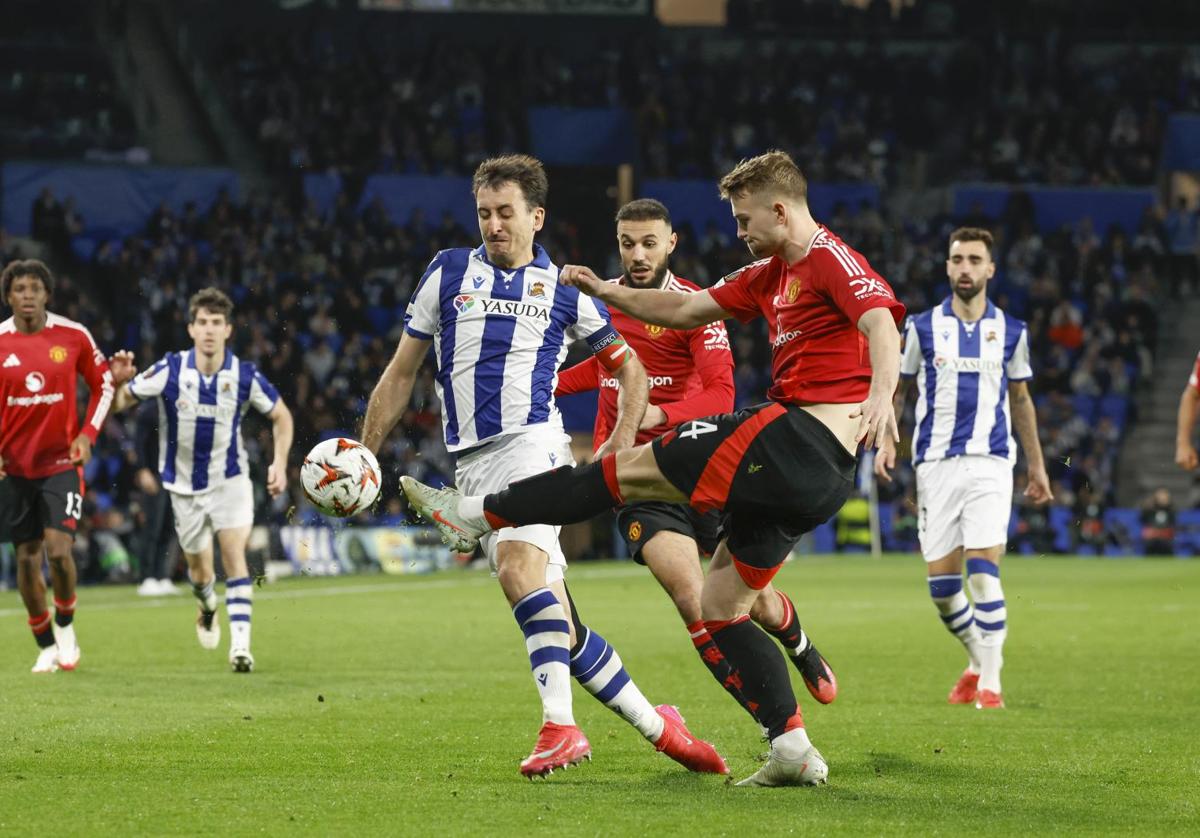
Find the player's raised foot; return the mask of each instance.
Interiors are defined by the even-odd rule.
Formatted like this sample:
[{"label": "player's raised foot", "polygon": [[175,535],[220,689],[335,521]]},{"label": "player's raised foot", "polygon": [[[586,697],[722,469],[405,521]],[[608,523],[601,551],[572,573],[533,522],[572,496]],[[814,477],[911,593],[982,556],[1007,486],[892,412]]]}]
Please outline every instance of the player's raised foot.
[{"label": "player's raised foot", "polygon": [[827,783],[828,767],[818,750],[812,744],[793,743],[792,731],[776,738],[773,742],[766,763],[751,776],[737,783],[738,786],[758,786],[762,787],[819,785]]},{"label": "player's raised foot", "polygon": [[472,552],[477,545],[482,532],[478,532],[458,514],[458,506],[462,496],[455,488],[435,489],[407,476],[400,478],[400,486],[414,511],[431,524],[437,528],[444,542],[457,552]]},{"label": "player's raised foot", "polygon": [[248,649],[243,649],[231,648],[229,659],[232,671],[236,673],[249,673],[253,671],[254,665],[254,660],[253,656]]},{"label": "player's raised foot", "polygon": [[966,669],[962,674],[950,692],[947,701],[952,704],[972,704],[976,699],[979,674]]},{"label": "player's raised foot", "polygon": [[208,612],[200,608],[196,623],[196,628],[198,640],[202,648],[209,650],[214,650],[219,646],[221,634],[220,625],[216,612]]},{"label": "player's raised foot", "polygon": [[831,704],[837,696],[838,687],[836,677],[828,663],[810,642],[807,648],[801,655],[788,655],[800,673],[807,689],[814,699],[823,704]]},{"label": "player's raised foot", "polygon": [[73,671],[76,667],[81,656],[81,652],[76,639],[73,624],[63,627],[53,624],[56,642],[58,667],[65,671]]},{"label": "player's raised foot", "polygon": [[545,776],[558,769],[577,764],[591,757],[590,743],[579,727],[572,725],[561,725],[551,722],[545,722],[540,731],[532,753],[520,763],[520,773],[526,777]]},{"label": "player's raised foot", "polygon": [[975,703],[976,709],[1003,709],[1005,706],[1001,693],[983,689],[978,692]]},{"label": "player's raised foot", "polygon": [[58,671],[59,667],[58,658],[58,648],[54,645],[40,649],[37,660],[31,670],[34,673],[52,673]]},{"label": "player's raised foot", "polygon": [[702,773],[729,774],[729,770],[725,762],[713,745],[695,736],[690,732],[677,708],[671,705],[660,705],[654,708],[664,722],[664,730],[655,745],[656,750],[665,754],[691,771]]}]

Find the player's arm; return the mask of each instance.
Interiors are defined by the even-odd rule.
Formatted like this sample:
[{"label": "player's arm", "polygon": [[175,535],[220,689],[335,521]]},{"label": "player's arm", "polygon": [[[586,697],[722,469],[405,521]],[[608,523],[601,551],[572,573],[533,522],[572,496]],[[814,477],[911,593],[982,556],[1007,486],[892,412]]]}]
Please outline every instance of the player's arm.
[{"label": "player's arm", "polygon": [[1189,471],[1196,469],[1198,464],[1198,455],[1192,441],[1192,436],[1197,416],[1197,404],[1200,400],[1200,391],[1190,381],[1181,394],[1177,418],[1177,429],[1175,462],[1182,468]]},{"label": "player's arm", "polygon": [[559,372],[554,394],[557,397],[595,390],[600,386],[600,366],[597,358],[593,356],[573,366]]},{"label": "player's arm", "polygon": [[268,469],[267,487],[271,495],[276,496],[286,490],[288,455],[292,445],[294,433],[293,415],[281,399],[277,399],[274,406],[267,414],[267,418],[271,420],[274,452],[273,460]]},{"label": "player's arm", "polygon": [[645,368],[632,350],[618,333],[609,326],[605,330],[589,338],[597,363],[618,381],[617,415],[610,437],[596,450],[594,459],[599,460],[604,456],[633,446],[648,402],[648,384]]},{"label": "player's arm", "polygon": [[428,352],[431,340],[418,338],[407,332],[402,335],[395,353],[370,396],[362,432],[362,443],[373,453],[377,454],[387,436],[399,421],[409,404],[417,373]]},{"label": "player's arm", "polygon": [[693,330],[689,337],[691,354],[703,388],[694,395],[677,401],[648,406],[641,425],[643,429],[656,427],[663,424],[674,426],[693,419],[731,412],[734,406],[734,364],[727,333],[721,320]]},{"label": "player's arm", "polygon": [[564,284],[576,287],[582,292],[623,311],[644,322],[674,329],[692,329],[717,320],[723,320],[732,316],[718,304],[707,291],[693,292],[670,291],[655,289],[632,289],[616,283],[604,282],[585,266],[568,265],[563,267],[560,277]]},{"label": "player's arm", "polygon": [[867,337],[872,371],[872,378],[867,399],[851,413],[851,418],[861,417],[856,439],[867,448],[882,446],[885,437],[898,442],[899,432],[893,401],[899,377],[900,361],[900,337],[893,314],[887,307],[870,308],[858,318],[857,328]]},{"label": "player's arm", "polygon": [[80,353],[77,369],[89,386],[90,396],[82,428],[71,444],[69,456],[72,463],[85,466],[90,460],[93,446],[114,399],[115,391],[112,373],[104,356],[96,346],[90,334],[87,334],[87,342]]},{"label": "player's arm", "polygon": [[1036,409],[1026,381],[1009,381],[1008,393],[1013,424],[1025,454],[1028,467],[1028,484],[1024,494],[1035,503],[1045,503],[1053,499],[1037,428]]},{"label": "player's arm", "polygon": [[[878,448],[874,462],[874,472],[877,477],[889,483],[893,480],[890,471],[895,467],[899,435],[897,430],[897,438],[885,435]],[[898,422],[904,411],[910,389],[910,379],[902,376],[898,382],[895,396],[893,400],[893,409]]]}]

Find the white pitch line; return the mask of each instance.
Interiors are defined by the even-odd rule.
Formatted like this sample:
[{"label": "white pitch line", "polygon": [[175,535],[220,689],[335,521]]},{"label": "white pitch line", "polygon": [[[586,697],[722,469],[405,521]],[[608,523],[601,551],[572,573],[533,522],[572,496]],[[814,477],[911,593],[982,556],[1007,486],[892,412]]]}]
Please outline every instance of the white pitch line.
[{"label": "white pitch line", "polygon": [[[467,585],[474,587],[497,583],[489,576],[472,576],[453,579],[443,578],[400,583],[324,586],[312,588],[299,588],[288,591],[257,591],[254,596],[255,601],[296,599],[314,597],[327,597],[360,594],[424,591],[456,587]],[[172,596],[153,599],[140,598],[130,601],[83,603],[82,612],[168,607],[182,601],[183,597]],[[617,578],[649,575],[648,571],[639,566],[631,568],[580,570],[571,574],[572,579],[590,579]],[[0,609],[0,618],[27,614],[24,608],[13,609]]]}]

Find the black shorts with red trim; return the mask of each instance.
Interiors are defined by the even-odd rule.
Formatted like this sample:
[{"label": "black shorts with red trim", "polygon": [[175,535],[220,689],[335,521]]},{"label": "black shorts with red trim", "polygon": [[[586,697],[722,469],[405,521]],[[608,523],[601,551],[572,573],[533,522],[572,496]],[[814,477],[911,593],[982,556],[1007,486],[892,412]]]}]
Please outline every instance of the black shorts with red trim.
[{"label": "black shorts with red trim", "polygon": [[679,533],[694,540],[701,552],[711,556],[719,542],[720,516],[716,511],[701,513],[687,505],[655,501],[629,503],[618,508],[616,517],[617,525],[635,561],[640,564],[645,564],[642,554],[643,547],[659,532],[667,531]]},{"label": "black shorts with red trim", "polygon": [[856,460],[825,425],[798,406],[769,402],[732,413],[685,422],[652,442],[658,467],[669,482],[689,497],[691,506],[701,512],[717,509],[722,511],[722,536],[738,564],[771,571],[785,560],[796,540],[836,514],[852,491]]},{"label": "black shorts with red trim", "polygon": [[81,470],[73,468],[42,478],[27,478],[8,476],[4,482],[9,483],[7,500],[12,504],[8,512],[11,538],[14,545],[42,540],[45,530],[52,529],[75,535],[81,515],[85,487]]}]

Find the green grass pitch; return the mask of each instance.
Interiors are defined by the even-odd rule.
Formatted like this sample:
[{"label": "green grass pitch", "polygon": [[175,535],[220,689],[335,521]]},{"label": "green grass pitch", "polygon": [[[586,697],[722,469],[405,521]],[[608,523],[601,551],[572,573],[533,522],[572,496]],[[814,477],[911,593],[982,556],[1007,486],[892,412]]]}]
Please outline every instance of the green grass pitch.
[{"label": "green grass pitch", "polygon": [[[784,567],[777,582],[795,598],[803,623],[838,672],[841,694],[833,706],[817,706],[795,676],[811,737],[830,762],[830,785],[811,789],[739,789],[717,777],[689,775],[578,688],[575,714],[593,744],[594,761],[537,783],[521,779],[516,767],[533,742],[541,718],[521,639],[496,583],[483,573],[449,572],[435,576],[289,580],[258,590],[254,618],[255,674],[235,676],[226,667],[227,625],[221,652],[205,653],[195,640],[191,599],[138,600],[131,589],[83,589],[76,623],[84,655],[77,673],[29,674],[36,652],[16,593],[0,596],[0,833],[28,832],[37,823],[63,834],[709,835],[1191,833],[1200,828],[1200,652],[1200,561],[1007,559],[1003,566],[1010,625],[1004,674],[1007,710],[988,713],[944,703],[964,658],[930,606],[919,558],[803,558]],[[765,747],[752,724],[703,669],[667,599],[643,568],[626,563],[577,566],[570,576],[582,617],[610,640],[651,702],[679,704],[693,731],[718,745],[738,779],[754,770]]]}]

